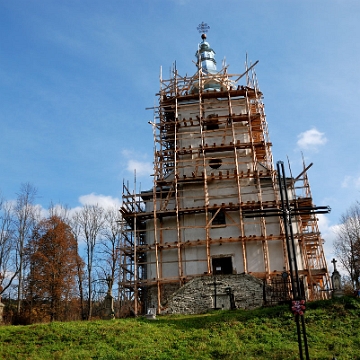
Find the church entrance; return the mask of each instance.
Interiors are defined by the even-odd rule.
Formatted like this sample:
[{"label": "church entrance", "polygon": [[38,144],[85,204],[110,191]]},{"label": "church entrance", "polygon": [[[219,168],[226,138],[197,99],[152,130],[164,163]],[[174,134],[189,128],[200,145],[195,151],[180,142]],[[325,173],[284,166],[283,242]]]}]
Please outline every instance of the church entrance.
[{"label": "church entrance", "polygon": [[231,274],[233,273],[232,260],[231,256],[226,256],[228,257],[214,257],[212,258],[212,262],[213,274],[216,275],[224,275]]}]

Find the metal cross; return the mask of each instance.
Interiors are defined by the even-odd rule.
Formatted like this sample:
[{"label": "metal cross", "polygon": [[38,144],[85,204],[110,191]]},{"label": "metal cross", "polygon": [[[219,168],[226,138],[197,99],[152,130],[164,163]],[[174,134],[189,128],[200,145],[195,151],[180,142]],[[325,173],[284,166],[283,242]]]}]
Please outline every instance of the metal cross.
[{"label": "metal cross", "polygon": [[[277,164],[277,170],[279,190],[281,198],[281,208],[264,209],[244,210],[243,212],[243,216],[249,218],[255,217],[282,216],[284,223],[285,234],[287,247],[292,293],[292,298],[293,302],[306,301],[300,285],[299,275],[297,263],[292,221],[292,216],[299,215],[324,214],[331,212],[329,206],[295,206],[291,207],[288,196],[287,183],[284,166],[283,162],[279,161]],[[304,360],[302,342],[304,344],[306,360],[309,360],[309,356],[305,322],[303,313],[299,313],[295,316],[298,338],[300,360]],[[302,332],[300,328],[300,320],[302,327]]]},{"label": "metal cross", "polygon": [[333,259],[331,262],[333,263],[334,267],[334,272],[337,272],[336,265],[337,260],[334,258]]},{"label": "metal cross", "polygon": [[198,25],[197,29],[199,32],[200,33],[207,33],[210,28],[210,26],[206,23],[202,22],[202,23]]}]

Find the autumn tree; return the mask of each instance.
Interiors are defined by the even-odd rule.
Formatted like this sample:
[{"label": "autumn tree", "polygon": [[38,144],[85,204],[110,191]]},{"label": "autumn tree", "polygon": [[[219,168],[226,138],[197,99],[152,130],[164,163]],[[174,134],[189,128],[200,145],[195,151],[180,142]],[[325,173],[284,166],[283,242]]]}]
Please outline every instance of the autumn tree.
[{"label": "autumn tree", "polygon": [[87,262],[86,264],[88,279],[88,314],[87,319],[90,320],[92,316],[92,303],[93,293],[92,289],[93,285],[93,271],[95,251],[95,247],[98,241],[101,232],[103,228],[104,220],[104,210],[101,206],[97,205],[86,205],[79,211],[75,214],[74,219],[75,222],[79,228],[79,233],[83,238],[85,242]]},{"label": "autumn tree", "polygon": [[72,232],[72,228],[59,217],[54,215],[47,219],[43,219],[36,227],[33,232],[32,238],[26,248],[27,259],[29,263],[30,269],[27,279],[27,291],[31,301],[35,304],[41,304],[47,311],[51,321],[56,320],[60,320],[63,308],[75,295],[76,291],[76,284],[77,266],[80,260],[77,249],[77,244]]},{"label": "autumn tree", "polygon": [[[64,206],[60,204],[55,205],[51,202],[49,209],[49,217],[53,216],[57,216],[63,221],[70,226],[73,235],[76,242],[77,252],[80,256],[80,248],[81,240],[79,224],[74,220],[68,207]],[[76,257],[77,262],[76,266],[77,274],[76,278],[78,294],[77,303],[79,306],[80,313],[81,315],[81,319],[85,319],[86,315],[84,307],[84,293],[83,289],[84,273],[84,268],[85,264],[81,256]]]},{"label": "autumn tree", "polygon": [[360,289],[360,203],[358,202],[347,210],[341,217],[341,223],[338,228],[336,240],[334,242],[335,254],[350,278],[351,283],[354,289]]}]

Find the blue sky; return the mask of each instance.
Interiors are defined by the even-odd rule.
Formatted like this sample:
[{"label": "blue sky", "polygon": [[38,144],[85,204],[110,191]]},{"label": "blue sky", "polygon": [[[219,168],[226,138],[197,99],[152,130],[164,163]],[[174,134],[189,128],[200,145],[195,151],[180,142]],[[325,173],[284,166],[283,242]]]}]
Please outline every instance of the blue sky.
[{"label": "blue sky", "polygon": [[294,176],[301,172],[302,153],[307,163],[315,163],[308,173],[315,205],[330,205],[333,211],[320,222],[326,243],[327,256],[331,256],[332,229],[336,226],[342,213],[360,197],[359,126],[360,42],[360,2],[356,0],[256,0],[252,1],[234,0],[218,1],[166,0],[108,1],[0,0],[0,189],[7,199],[14,199],[22,183],[29,182],[38,188],[37,202],[45,209],[51,202],[76,207],[87,202],[120,204],[123,178],[133,184],[133,171],[137,167],[137,182],[144,189],[151,187],[153,148],[152,130],[148,122],[153,116],[152,111],[144,108],[154,106],[159,85],[159,70],[162,65],[165,78],[175,60],[180,73],[192,75],[195,71],[194,56],[200,38],[196,28],[203,21],[210,25],[208,40],[215,51],[218,64],[225,56],[231,73],[243,72],[246,52],[252,62],[259,60],[256,70],[260,88],[263,92],[274,161],[290,159]]}]

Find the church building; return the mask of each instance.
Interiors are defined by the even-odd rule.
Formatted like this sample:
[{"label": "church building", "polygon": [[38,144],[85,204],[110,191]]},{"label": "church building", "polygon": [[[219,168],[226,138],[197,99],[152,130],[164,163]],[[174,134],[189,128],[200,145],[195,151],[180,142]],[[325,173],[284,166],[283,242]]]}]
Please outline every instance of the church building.
[{"label": "church building", "polygon": [[[121,276],[119,283],[124,301],[132,302],[135,313],[143,313],[155,308],[157,313],[167,312],[194,313],[213,308],[255,307],[267,303],[276,303],[286,300],[291,285],[288,281],[290,253],[283,217],[275,212],[265,212],[270,209],[282,209],[278,180],[278,172],[274,166],[263,100],[255,72],[256,63],[246,64],[244,69],[232,74],[224,63],[220,69],[215,60],[215,53],[207,39],[206,26],[203,22],[201,40],[196,53],[196,73],[191,76],[182,76],[175,67],[169,80],[160,76],[160,88],[152,126],[154,137],[154,159],[153,188],[147,191],[137,192],[123,184],[123,203],[121,210],[123,221],[123,238],[120,250]],[[325,297],[329,281],[327,266],[323,251],[323,241],[319,231],[307,174],[306,164],[300,175],[286,178],[286,191],[292,208],[304,208],[310,211],[292,215],[293,247],[304,296],[308,301]]]}]

